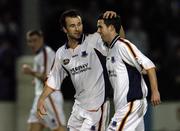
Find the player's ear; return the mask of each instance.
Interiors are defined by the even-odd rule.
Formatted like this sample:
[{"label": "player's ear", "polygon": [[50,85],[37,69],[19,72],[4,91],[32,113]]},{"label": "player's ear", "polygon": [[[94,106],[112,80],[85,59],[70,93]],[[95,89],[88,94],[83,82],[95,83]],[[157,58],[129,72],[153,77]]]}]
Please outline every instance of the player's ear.
[{"label": "player's ear", "polygon": [[67,34],[67,31],[65,27],[62,27],[62,28],[65,34],[66,32]]},{"label": "player's ear", "polygon": [[114,31],[115,29],[113,25],[109,25],[109,27],[107,27],[111,30],[109,31]]}]

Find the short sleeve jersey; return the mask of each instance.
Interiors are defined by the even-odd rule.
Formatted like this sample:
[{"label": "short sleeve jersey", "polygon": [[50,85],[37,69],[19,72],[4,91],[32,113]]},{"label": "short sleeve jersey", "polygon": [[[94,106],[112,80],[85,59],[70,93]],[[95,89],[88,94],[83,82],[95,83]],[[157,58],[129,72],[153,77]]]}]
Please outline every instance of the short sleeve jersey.
[{"label": "short sleeve jersey", "polygon": [[114,90],[114,98],[115,108],[116,110],[120,108],[129,102],[134,100],[141,99],[147,96],[147,87],[142,74],[143,70],[146,69],[154,68],[155,66],[149,58],[148,58],[139,51],[134,44],[133,44],[129,41],[125,39],[123,39],[118,36],[116,36],[110,45],[108,52],[107,58],[106,59],[107,63],[106,64],[110,81]]},{"label": "short sleeve jersey", "polygon": [[[48,46],[43,46],[36,54],[34,58],[34,71],[42,73],[48,73],[50,70],[54,60],[55,56],[55,52]],[[35,95],[40,95],[42,93],[43,87],[44,85],[42,81],[37,78],[35,78]]]},{"label": "short sleeve jersey", "polygon": [[72,81],[76,92],[74,98],[75,96],[75,101],[83,108],[88,110],[97,109],[101,106],[104,100],[105,88],[105,82],[103,74],[103,69],[99,58],[96,52],[97,50],[105,55],[106,51],[106,50],[105,46],[104,46],[100,36],[97,32],[93,34],[87,36],[83,35],[81,43],[74,49],[69,48],[67,44],[66,44],[59,48],[57,52],[56,51],[55,63],[51,71],[47,81],[47,85],[52,88],[55,89],[59,89],[61,86],[62,82],[67,75],[70,75]]}]

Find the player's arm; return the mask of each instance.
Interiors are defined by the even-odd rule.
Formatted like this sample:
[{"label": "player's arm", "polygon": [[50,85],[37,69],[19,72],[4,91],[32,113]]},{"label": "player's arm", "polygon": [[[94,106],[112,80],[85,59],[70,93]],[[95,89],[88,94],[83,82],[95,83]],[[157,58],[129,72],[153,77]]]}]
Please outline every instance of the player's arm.
[{"label": "player's arm", "polygon": [[146,70],[149,80],[151,89],[151,101],[153,106],[155,106],[161,103],[160,94],[158,90],[158,85],[156,73],[155,68],[151,68]]},{"label": "player's arm", "polygon": [[48,76],[44,73],[37,72],[32,70],[32,76],[33,76],[39,79],[44,82],[46,80],[46,76]]},{"label": "player's arm", "polygon": [[39,79],[42,81],[44,81],[46,78],[46,74],[44,73],[37,72],[32,69],[32,67],[26,64],[23,64],[22,69],[23,73],[29,75],[30,75]]},{"label": "player's arm", "polygon": [[47,114],[46,111],[46,110],[44,106],[45,100],[54,90],[46,84],[44,88],[43,87],[43,91],[41,95],[38,100],[37,107],[37,114],[38,118],[43,118],[43,116]]},{"label": "player's arm", "polygon": [[[149,59],[138,50],[135,46],[128,44],[128,41],[126,41],[126,44],[119,44],[120,48],[120,54],[123,60],[128,62],[135,66],[140,72],[145,71],[148,76],[150,84],[151,90],[151,101],[153,106],[159,105],[161,101],[160,98],[160,94],[158,90],[158,85],[157,78],[156,74],[155,67],[151,60]],[[142,68],[144,69],[141,69]]]}]

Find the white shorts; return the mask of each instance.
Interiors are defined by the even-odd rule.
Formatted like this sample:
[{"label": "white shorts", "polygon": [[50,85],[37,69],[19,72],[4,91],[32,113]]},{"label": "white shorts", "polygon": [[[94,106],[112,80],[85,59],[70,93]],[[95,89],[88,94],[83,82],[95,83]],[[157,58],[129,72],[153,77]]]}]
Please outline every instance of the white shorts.
[{"label": "white shorts", "polygon": [[136,100],[132,102],[130,102],[120,109],[117,110],[114,115],[108,127],[107,131],[139,131],[144,131],[144,125],[143,116],[145,115],[147,108],[147,103],[146,99],[141,99],[143,100]]},{"label": "white shorts", "polygon": [[63,109],[63,105],[64,99],[63,101],[62,93],[60,91],[56,91],[54,92],[47,98],[45,102],[45,106],[47,113],[42,120],[39,120],[36,115],[37,109],[37,103],[40,96],[35,96],[31,111],[28,119],[28,123],[40,123],[47,127],[51,129],[55,129],[60,126],[65,126],[66,124],[65,116],[64,113]]},{"label": "white shorts", "polygon": [[105,131],[105,129],[108,125],[109,120],[110,104],[109,100],[108,100],[96,111],[94,111],[92,112],[84,109],[77,105],[79,104],[75,103],[72,110],[71,115],[68,122],[68,127],[69,131],[101,131]]},{"label": "white shorts", "polygon": [[73,107],[70,118],[69,117],[68,123],[68,127],[69,131],[87,131],[94,130],[94,131],[98,130],[99,126],[99,122],[101,117],[101,108],[100,108],[96,111],[91,112],[91,111],[86,110],[82,108],[75,102],[73,106]]}]

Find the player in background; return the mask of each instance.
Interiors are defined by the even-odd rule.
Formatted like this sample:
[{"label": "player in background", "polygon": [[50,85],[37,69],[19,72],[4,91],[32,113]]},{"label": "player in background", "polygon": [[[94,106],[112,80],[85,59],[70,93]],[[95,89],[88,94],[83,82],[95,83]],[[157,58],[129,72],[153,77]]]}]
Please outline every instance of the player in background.
[{"label": "player in background", "polygon": [[[55,63],[52,69],[48,78],[44,89],[38,102],[38,106],[37,113],[39,117],[43,117],[46,112],[44,108],[44,102],[45,98],[55,90],[59,90],[63,80],[67,75],[70,75],[72,81],[76,92],[75,95],[75,100],[71,114],[71,115],[68,121],[68,129],[71,131],[91,131],[89,130],[100,131],[98,130],[105,131],[105,125],[101,122],[104,121],[102,116],[107,116],[108,114],[103,109],[107,110],[108,105],[105,101],[105,87],[104,70],[100,59],[98,58],[100,54],[106,55],[106,49],[100,36],[98,33],[87,35],[83,34],[83,27],[82,18],[80,14],[77,10],[67,10],[62,14],[61,19],[62,30],[66,33],[67,37],[67,42],[61,47],[57,50],[56,54]],[[107,11],[104,15],[104,17],[112,17],[116,15],[116,13],[112,11]]]},{"label": "player in background", "polygon": [[35,91],[35,95],[34,100],[30,114],[28,120],[29,125],[28,130],[29,131],[42,131],[46,127],[50,128],[53,131],[64,131],[65,129],[65,117],[63,109],[63,98],[62,93],[58,90],[52,93],[45,101],[45,106],[48,113],[48,114],[44,119],[40,119],[36,116],[37,106],[37,102],[42,92],[44,86],[44,82],[46,78],[48,73],[52,67],[55,56],[55,52],[48,46],[44,44],[44,40],[43,33],[39,30],[31,30],[26,33],[27,44],[32,50],[35,55],[33,63],[34,67],[33,68],[29,65],[25,64],[22,67],[23,73],[34,77]]},{"label": "player in background", "polygon": [[120,16],[115,17],[110,19],[104,19],[103,14],[98,17],[97,25],[98,31],[101,36],[103,40],[107,45],[108,51],[106,61],[106,65],[110,81],[114,91],[114,99],[115,113],[108,127],[107,131],[144,131],[144,126],[143,117],[147,109],[147,104],[146,99],[147,93],[147,87],[142,74],[147,74],[148,76],[151,88],[151,100],[153,107],[161,103],[160,96],[158,89],[158,86],[155,68],[155,66],[152,61],[140,52],[134,44],[127,40],[122,38],[118,35],[121,25]]}]

